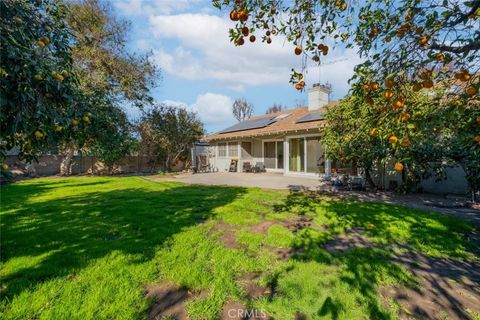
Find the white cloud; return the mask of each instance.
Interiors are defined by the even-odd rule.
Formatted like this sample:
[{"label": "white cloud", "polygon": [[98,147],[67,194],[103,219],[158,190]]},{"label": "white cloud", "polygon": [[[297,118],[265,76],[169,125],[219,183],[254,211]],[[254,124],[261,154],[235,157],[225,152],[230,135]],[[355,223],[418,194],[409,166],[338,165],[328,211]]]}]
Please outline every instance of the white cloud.
[{"label": "white cloud", "polygon": [[207,93],[198,96],[195,101],[192,105],[188,106],[188,109],[197,113],[204,124],[209,127],[218,127],[227,126],[234,123],[235,120],[232,114],[232,108],[233,100],[229,97],[224,95],[207,92]]},{"label": "white cloud", "polygon": [[144,16],[159,14],[170,14],[174,12],[182,11],[186,10],[195,4],[202,0],[116,0],[114,3],[115,7],[121,11],[124,15],[129,16],[137,16],[146,15]]},{"label": "white cloud", "polygon": [[[162,47],[154,50],[153,58],[156,64],[167,73],[183,79],[196,80],[211,79],[228,88],[241,91],[250,86],[271,85],[284,85],[288,83],[291,68],[301,66],[301,59],[293,54],[293,46],[285,41],[283,37],[278,36],[273,38],[272,44],[268,45],[260,41],[261,35],[257,34],[257,41],[253,44],[248,41],[242,47],[235,47],[229,40],[228,29],[234,25],[227,18],[203,13],[184,13],[186,14],[150,16],[150,23],[153,36],[158,40]],[[321,68],[321,79],[317,67],[308,68],[307,83],[311,84],[319,81],[332,83],[334,91],[338,96],[342,96],[349,88],[347,81],[352,75],[354,65],[361,61],[353,49],[349,50],[332,49],[326,62],[342,58],[347,59],[330,65],[326,65]],[[170,46],[173,41],[174,47]]]},{"label": "white cloud", "polygon": [[[195,101],[191,104],[176,100],[163,100],[159,102],[167,105],[186,109],[196,113],[207,129],[215,130],[229,126],[235,123],[236,121],[233,116],[232,111],[233,100],[229,97],[225,95],[208,92],[197,96]],[[132,105],[128,104],[124,108],[131,120],[136,120],[140,119],[141,113],[140,109],[137,108]],[[146,107],[145,111],[147,111],[152,107]]]},{"label": "white cloud", "polygon": [[162,48],[154,50],[154,60],[165,71],[179,77],[192,80],[209,79],[214,79],[226,86],[233,89],[241,90],[248,86],[287,83],[290,67],[298,62],[292,53],[293,49],[289,43],[284,46],[280,38],[274,38],[271,45],[261,43],[259,39],[262,36],[257,34],[257,41],[253,44],[247,41],[243,47],[234,47],[229,41],[228,30],[232,25],[226,18],[200,13],[195,14],[161,15],[149,17],[153,35],[156,39],[163,40],[173,39],[178,40],[178,46],[169,50]]}]

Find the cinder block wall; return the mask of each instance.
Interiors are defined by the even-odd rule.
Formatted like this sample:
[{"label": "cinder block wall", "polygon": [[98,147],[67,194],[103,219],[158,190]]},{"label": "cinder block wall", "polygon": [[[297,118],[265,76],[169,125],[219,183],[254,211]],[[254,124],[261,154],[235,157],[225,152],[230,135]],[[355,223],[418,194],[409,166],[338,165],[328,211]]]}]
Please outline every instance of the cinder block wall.
[{"label": "cinder block wall", "polygon": [[[154,167],[149,163],[149,158],[144,156],[127,156],[117,165],[112,169],[113,173],[155,173],[163,169],[163,166],[158,165]],[[104,164],[99,161],[94,157],[90,156],[73,156],[72,174],[93,174],[97,175],[108,174],[107,169]],[[38,162],[33,162],[31,163],[37,176],[45,176],[56,175],[60,173],[60,167],[63,157],[59,155],[47,155],[39,157]],[[10,155],[3,161],[13,170],[26,171],[28,165],[25,161],[21,160],[16,156]],[[185,169],[185,164],[182,162],[178,162],[176,166],[173,167],[173,171],[181,171]]]}]

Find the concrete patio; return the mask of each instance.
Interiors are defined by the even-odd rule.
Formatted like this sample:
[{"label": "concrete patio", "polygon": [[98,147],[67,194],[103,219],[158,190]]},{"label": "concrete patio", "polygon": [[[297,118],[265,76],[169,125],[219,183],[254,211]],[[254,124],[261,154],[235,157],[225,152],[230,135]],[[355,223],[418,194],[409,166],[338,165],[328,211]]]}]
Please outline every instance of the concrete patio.
[{"label": "concrete patio", "polygon": [[183,182],[190,184],[225,186],[255,187],[268,189],[301,190],[319,190],[329,192],[333,195],[342,198],[349,198],[353,197],[360,201],[371,202],[378,202],[398,205],[412,208],[439,212],[457,217],[471,222],[480,227],[480,209],[466,208],[465,204],[468,199],[460,196],[452,196],[429,194],[420,194],[418,193],[403,195],[392,192],[372,192],[352,191],[344,190],[335,192],[330,190],[330,187],[325,183],[321,182],[318,178],[295,176],[285,176],[280,173],[242,173],[216,172],[218,173],[182,174],[167,178],[163,177],[158,179],[158,181],[166,180]]},{"label": "concrete patio", "polygon": [[309,189],[316,190],[322,185],[318,178],[291,176],[285,176],[280,173],[242,173],[219,172],[215,173],[183,174],[175,176],[175,180],[191,184],[216,185],[221,185],[264,188],[271,189],[285,189],[292,190]]}]

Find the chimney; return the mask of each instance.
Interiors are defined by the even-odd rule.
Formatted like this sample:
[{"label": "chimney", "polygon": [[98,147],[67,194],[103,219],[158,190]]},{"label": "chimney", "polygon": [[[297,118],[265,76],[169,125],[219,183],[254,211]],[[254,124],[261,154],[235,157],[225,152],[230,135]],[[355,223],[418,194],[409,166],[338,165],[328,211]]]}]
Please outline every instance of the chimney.
[{"label": "chimney", "polygon": [[325,84],[315,83],[312,87],[308,89],[308,111],[317,110],[322,110],[324,106],[328,104],[330,100],[330,94],[332,91],[330,83]]}]

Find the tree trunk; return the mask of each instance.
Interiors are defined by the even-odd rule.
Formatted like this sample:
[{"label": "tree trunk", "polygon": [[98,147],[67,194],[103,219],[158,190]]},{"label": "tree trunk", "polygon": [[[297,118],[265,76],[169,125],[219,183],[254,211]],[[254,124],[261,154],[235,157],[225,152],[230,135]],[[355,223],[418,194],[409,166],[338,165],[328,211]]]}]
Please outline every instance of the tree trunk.
[{"label": "tree trunk", "polygon": [[365,177],[367,182],[370,187],[371,188],[375,191],[377,190],[377,186],[375,184],[373,180],[370,172],[370,168],[365,168]]},{"label": "tree trunk", "polygon": [[63,159],[60,166],[60,175],[65,176],[70,176],[72,172],[73,149],[74,148],[67,147],[63,155]]}]

